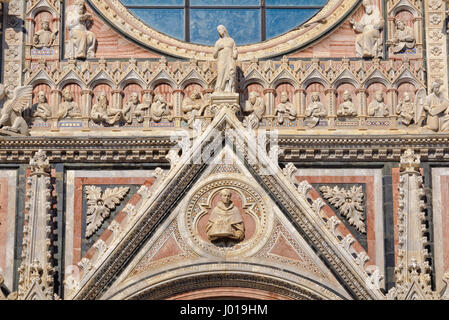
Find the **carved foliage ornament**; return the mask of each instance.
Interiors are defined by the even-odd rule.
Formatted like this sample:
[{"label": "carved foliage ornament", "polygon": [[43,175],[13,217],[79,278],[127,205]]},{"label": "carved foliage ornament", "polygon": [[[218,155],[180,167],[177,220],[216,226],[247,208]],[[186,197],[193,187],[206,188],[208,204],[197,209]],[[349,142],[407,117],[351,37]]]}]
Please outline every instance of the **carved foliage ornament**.
[{"label": "carved foliage ornament", "polygon": [[350,225],[355,226],[358,231],[362,233],[366,233],[365,219],[364,214],[364,196],[362,186],[353,186],[349,189],[341,188],[337,186],[334,187],[324,186],[319,188],[323,194],[324,198],[328,200],[331,204],[335,206],[344,217],[349,221]]},{"label": "carved foliage ornament", "polygon": [[115,209],[120,203],[129,191],[130,187],[122,187],[108,188],[102,193],[101,187],[91,186],[86,186],[86,194],[88,207],[86,215],[86,238],[90,238],[102,225],[105,219],[109,217],[110,211]]}]

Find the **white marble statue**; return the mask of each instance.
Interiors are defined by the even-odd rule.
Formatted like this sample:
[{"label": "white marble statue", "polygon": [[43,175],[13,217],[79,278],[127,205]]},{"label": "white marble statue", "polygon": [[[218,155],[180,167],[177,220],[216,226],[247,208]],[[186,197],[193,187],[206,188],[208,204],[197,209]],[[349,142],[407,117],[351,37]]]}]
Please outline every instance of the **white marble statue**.
[{"label": "white marble statue", "polygon": [[38,49],[52,46],[55,42],[58,31],[52,32],[50,29],[50,24],[48,20],[43,20],[41,23],[41,29],[36,32],[33,37],[33,46]]},{"label": "white marble statue", "polygon": [[259,124],[265,114],[266,108],[264,100],[257,92],[254,91],[249,94],[249,100],[245,104],[244,113],[248,114],[244,120],[244,125],[249,128],[256,129],[259,127]]},{"label": "white marble statue", "polygon": [[409,125],[414,121],[415,115],[415,104],[412,100],[411,98],[411,94],[409,92],[405,92],[402,99],[401,98],[399,102],[396,109],[396,113],[399,115],[400,119],[404,125],[408,126]]},{"label": "white marble statue", "polygon": [[134,117],[140,123],[144,122],[144,118],[146,110],[150,108],[151,101],[149,104],[145,103],[140,103],[139,94],[136,92],[132,92],[134,93],[131,93],[130,97],[123,110],[123,114],[124,118],[128,124],[131,124]]},{"label": "white marble statue", "polygon": [[407,49],[411,49],[415,47],[416,43],[414,32],[412,28],[405,25],[404,21],[397,19],[395,22],[396,27],[396,31],[393,38],[390,42],[392,45],[392,49],[394,53],[400,53]]},{"label": "white marble statue", "polygon": [[425,119],[425,124],[424,128],[429,129],[435,132],[442,131],[449,131],[449,101],[440,90],[441,84],[439,81],[436,81],[431,84],[430,89],[430,93],[425,100],[423,104],[419,105],[418,103],[417,114],[417,119],[419,119],[420,126]]},{"label": "white marble statue", "polygon": [[280,98],[280,103],[276,106],[275,115],[277,119],[277,123],[279,124],[283,124],[285,120],[285,118],[287,118],[291,121],[297,120],[296,119],[296,117],[297,113],[295,108],[291,102],[289,101],[289,97],[287,93],[285,91],[281,93]]},{"label": "white marble statue", "polygon": [[95,56],[96,37],[94,33],[89,30],[93,24],[92,16],[86,12],[86,3],[82,0],[76,0],[74,5],[68,7],[67,11],[66,24],[69,31],[69,39],[66,50],[67,58],[73,58],[80,59],[91,58]]},{"label": "white marble statue", "polygon": [[155,95],[153,103],[151,105],[150,111],[151,119],[155,122],[160,122],[165,117],[168,121],[172,121],[172,118],[170,110],[173,107],[167,103],[164,98],[163,95],[158,94],[156,95]]},{"label": "white marble statue", "polygon": [[369,116],[380,117],[387,117],[389,114],[388,107],[384,102],[383,92],[381,91],[376,91],[374,95],[374,97],[373,101],[369,104],[368,109],[368,114]]},{"label": "white marble statue", "polygon": [[321,118],[326,117],[327,113],[324,105],[320,100],[320,94],[317,92],[313,92],[311,95],[311,103],[307,106],[306,111],[305,113],[308,118],[309,116],[309,122],[305,125],[312,128],[316,126],[319,122]]},{"label": "white marble statue", "polygon": [[[2,133],[9,134],[15,134],[27,136],[30,135],[28,125],[23,117],[23,112],[31,107],[32,91],[33,90],[32,86],[25,86],[23,87],[17,87],[14,91],[14,95],[12,99],[5,102],[1,110],[0,115],[0,126]],[[3,100],[7,95],[4,86],[0,84],[0,100]]]},{"label": "white marble statue", "polygon": [[82,116],[81,111],[78,104],[74,101],[72,92],[69,88],[65,88],[62,92],[62,98],[63,102],[59,105],[58,118],[60,120],[64,119],[81,118]]},{"label": "white marble statue", "polygon": [[213,55],[216,60],[217,58],[217,78],[215,88],[215,93],[231,93],[235,92],[236,82],[236,62],[238,55],[237,49],[234,41],[229,35],[226,28],[222,25],[217,27],[218,34],[219,32],[220,39],[216,42]]},{"label": "white marble statue", "polygon": [[345,90],[343,94],[343,103],[339,105],[339,110],[337,111],[337,115],[343,117],[353,116],[357,116],[357,111],[356,111],[354,103],[352,101],[352,97],[349,91]]},{"label": "white marble statue", "polygon": [[38,101],[33,107],[34,112],[33,114],[33,118],[38,119],[40,119],[44,121],[48,121],[46,120],[51,117],[51,113],[52,113],[49,105],[47,101],[46,95],[44,91],[39,91],[37,95]]},{"label": "white marble statue", "polygon": [[91,118],[93,122],[100,123],[106,123],[110,125],[117,123],[122,117],[122,110],[112,108],[109,104],[106,93],[101,91],[98,96],[97,101],[92,108],[91,113]]},{"label": "white marble statue", "polygon": [[372,0],[363,0],[363,4],[365,13],[358,23],[353,19],[349,20],[354,30],[358,34],[356,38],[356,57],[367,58],[382,57],[382,50],[381,31],[382,31],[384,22],[378,8],[373,4]]}]

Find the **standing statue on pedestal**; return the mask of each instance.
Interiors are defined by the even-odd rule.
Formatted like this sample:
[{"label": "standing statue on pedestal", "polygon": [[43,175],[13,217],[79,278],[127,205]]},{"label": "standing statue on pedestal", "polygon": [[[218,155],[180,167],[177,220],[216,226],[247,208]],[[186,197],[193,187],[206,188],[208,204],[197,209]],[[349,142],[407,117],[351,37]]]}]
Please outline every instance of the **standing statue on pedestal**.
[{"label": "standing statue on pedestal", "polygon": [[[29,129],[28,125],[24,119],[22,115],[25,110],[31,107],[32,91],[32,86],[26,86],[24,87],[19,87],[15,89],[13,99],[5,102],[1,111],[0,124],[1,132],[8,135],[10,134],[14,135],[15,134],[29,136]],[[0,84],[0,101],[5,98],[6,94],[4,86]]]},{"label": "standing statue on pedestal", "polygon": [[92,16],[86,12],[86,6],[84,0],[76,0],[74,5],[68,7],[66,21],[69,32],[69,40],[67,46],[67,58],[83,59],[87,58],[91,58],[95,56],[96,35],[89,30],[93,24]]},{"label": "standing statue on pedestal", "polygon": [[221,38],[216,42],[213,56],[217,61],[217,78],[215,88],[215,93],[226,93],[235,92],[236,86],[236,62],[238,55],[237,49],[234,41],[229,35],[226,28],[222,25],[221,25],[216,28]]},{"label": "standing statue on pedestal", "polygon": [[384,22],[381,16],[379,9],[373,5],[372,0],[363,0],[363,4],[365,11],[364,15],[357,24],[354,19],[349,20],[356,33],[359,33],[356,38],[356,57],[369,58],[382,57],[382,49],[381,32]]}]

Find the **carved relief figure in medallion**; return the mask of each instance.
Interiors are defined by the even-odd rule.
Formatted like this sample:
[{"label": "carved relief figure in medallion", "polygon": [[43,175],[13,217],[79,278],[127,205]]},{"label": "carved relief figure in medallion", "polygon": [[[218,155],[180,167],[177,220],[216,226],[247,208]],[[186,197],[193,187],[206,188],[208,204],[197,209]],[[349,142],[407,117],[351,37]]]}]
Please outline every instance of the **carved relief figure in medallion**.
[{"label": "carved relief figure in medallion", "polygon": [[259,124],[263,117],[266,109],[264,99],[256,92],[254,91],[249,94],[249,100],[245,104],[244,112],[250,115],[245,117],[244,122],[245,126],[249,128],[256,129],[259,127]]},{"label": "carved relief figure in medallion", "polygon": [[354,103],[352,101],[352,97],[349,91],[345,90],[343,94],[343,102],[339,107],[337,114],[339,116],[345,117],[350,116],[357,116],[357,114]]},{"label": "carved relief figure in medallion", "polygon": [[184,114],[183,120],[187,122],[188,127],[192,127],[195,117],[203,115],[211,104],[210,97],[202,95],[199,91],[195,89],[190,95],[190,97],[186,97],[183,101],[182,106],[182,110]]},{"label": "carved relief figure in medallion", "polygon": [[218,245],[222,244],[227,247],[237,243],[243,241],[245,237],[245,228],[241,212],[234,204],[231,199],[232,195],[232,191],[229,189],[223,189],[220,193],[221,199],[211,213],[206,228],[206,234],[211,241]]},{"label": "carved relief figure in medallion", "polygon": [[230,37],[226,28],[222,25],[217,27],[218,34],[219,32],[220,39],[216,42],[213,55],[216,60],[217,58],[217,78],[215,88],[215,92],[220,93],[226,93],[235,92],[236,72],[236,62],[238,55],[237,49],[234,40]]},{"label": "carved relief figure in medallion", "polygon": [[350,22],[357,34],[356,41],[356,56],[358,57],[367,58],[382,57],[381,36],[381,32],[384,22],[381,16],[379,9],[373,5],[372,0],[363,0],[363,4],[365,12],[360,21],[357,24],[353,18]]},{"label": "carved relief figure in medallion", "polygon": [[106,123],[112,125],[119,121],[122,117],[122,111],[119,109],[112,109],[109,105],[106,93],[101,91],[98,97],[97,101],[92,108],[91,113],[91,118],[93,122],[100,123]]},{"label": "carved relief figure in medallion", "polygon": [[313,92],[311,96],[311,103],[307,106],[306,111],[306,116],[310,118],[310,120],[307,124],[307,126],[312,128],[316,126],[319,122],[320,118],[326,117],[327,113],[324,105],[320,100],[320,96],[318,92]]},{"label": "carved relief figure in medallion", "polygon": [[396,27],[396,31],[394,37],[391,41],[392,47],[394,53],[401,53],[407,49],[411,49],[415,47],[416,41],[413,29],[405,25],[404,21],[397,19],[395,22]]},{"label": "carved relief figure in medallion", "polygon": [[60,120],[65,119],[80,118],[82,115],[80,109],[78,105],[73,99],[73,95],[70,89],[68,88],[67,88],[62,91],[62,98],[63,102],[59,105],[58,119]]},{"label": "carved relief figure in medallion", "polygon": [[383,92],[381,91],[376,91],[374,96],[374,100],[369,104],[368,109],[368,114],[369,116],[380,117],[387,117],[389,114],[388,108],[386,104],[384,102]]},{"label": "carved relief figure in medallion", "polygon": [[414,121],[415,115],[415,104],[411,99],[410,93],[409,92],[405,92],[403,96],[403,99],[400,100],[398,105],[396,109],[397,114],[399,115],[401,120],[403,124],[408,126],[409,125]]},{"label": "carved relief figure in medallion", "polygon": [[173,107],[167,103],[162,95],[158,94],[154,96],[154,101],[151,105],[150,112],[151,117],[154,122],[160,122],[165,117],[168,121],[172,121],[172,118],[170,110]]},{"label": "carved relief figure in medallion", "polygon": [[38,98],[38,102],[33,106],[34,113],[33,114],[33,118],[38,119],[40,119],[44,121],[48,121],[46,120],[51,117],[51,110],[49,104],[47,103],[47,99],[44,91],[39,91],[37,95]]},{"label": "carved relief figure in medallion", "polygon": [[287,118],[291,121],[297,120],[296,119],[296,117],[297,113],[295,108],[291,102],[290,103],[288,95],[285,91],[281,93],[280,98],[281,102],[277,105],[275,112],[275,116],[277,117],[277,123],[279,124],[283,124],[285,119],[286,118]]},{"label": "carved relief figure in medallion", "polygon": [[41,23],[41,30],[38,31],[34,34],[33,39],[33,46],[38,49],[52,46],[55,42],[58,31],[52,32],[50,29],[50,24],[48,20],[43,20]]},{"label": "carved relief figure in medallion", "polygon": [[137,92],[133,92],[130,96],[130,98],[128,102],[127,102],[123,111],[123,114],[125,119],[128,124],[132,123],[133,118],[136,118],[138,122],[143,122],[143,117],[145,114],[145,110],[149,109],[149,105],[144,104],[140,103],[139,96]]},{"label": "carved relief figure in medallion", "polygon": [[67,57],[69,58],[84,59],[88,57],[91,58],[95,56],[96,35],[89,30],[93,24],[92,16],[86,12],[86,3],[82,0],[76,0],[74,5],[68,7],[66,21],[69,32],[69,41],[67,47]]},{"label": "carved relief figure in medallion", "polygon": [[[420,125],[424,119],[427,124],[423,127],[431,130],[436,132],[440,131],[447,130],[449,125],[448,117],[447,116],[449,108],[449,101],[440,91],[441,84],[438,80],[432,83],[430,89],[431,93],[427,97],[422,105],[418,105],[417,114],[417,119],[419,117]],[[441,124],[439,120],[443,120]],[[441,118],[445,115],[447,115],[442,119]]]}]

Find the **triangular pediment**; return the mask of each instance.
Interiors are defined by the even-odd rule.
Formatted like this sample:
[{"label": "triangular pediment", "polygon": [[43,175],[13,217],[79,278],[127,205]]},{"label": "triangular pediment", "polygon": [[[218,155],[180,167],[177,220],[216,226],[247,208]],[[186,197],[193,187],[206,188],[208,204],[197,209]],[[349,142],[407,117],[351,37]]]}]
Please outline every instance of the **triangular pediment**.
[{"label": "triangular pediment", "polygon": [[[330,286],[317,288],[309,275],[298,271],[297,277],[305,279],[303,283],[297,279],[279,283],[281,287],[288,283],[297,289],[286,290],[297,298],[325,298],[335,297],[346,298],[345,294],[358,299],[384,298],[380,290],[372,287],[369,275],[356,257],[366,253],[353,251],[349,238],[341,239],[322,216],[320,211],[322,206],[310,200],[307,193],[310,188],[302,184],[296,186],[267,152],[265,143],[255,137],[256,133],[243,127],[231,109],[223,106],[211,124],[190,145],[185,147],[179,159],[172,161],[172,167],[168,173],[164,173],[145,195],[138,208],[133,208],[132,220],[103,253],[93,268],[87,268],[80,281],[70,295],[71,299],[95,299],[106,298],[105,293],[133,272],[132,263],[139,263],[151,247],[150,243],[160,237],[163,231],[169,229],[178,217],[183,217],[178,224],[181,241],[177,241],[176,254],[170,254],[168,247],[162,259],[154,260],[154,255],[147,261],[159,261],[184,254],[194,260],[198,259],[218,272],[208,275],[207,271],[195,273],[202,268],[194,265],[182,266],[183,272],[192,272],[200,279],[207,279],[211,283],[223,281],[221,270],[225,271],[240,267],[235,278],[228,280],[236,282],[239,276],[257,282],[274,273],[270,264],[257,267],[260,272],[254,272],[255,256],[262,251],[269,238],[273,243],[266,256],[277,256],[285,260],[294,261],[294,248],[300,244],[305,251],[301,259],[296,259],[297,263],[302,263],[306,260],[314,262],[316,270],[320,270],[321,276],[316,279],[326,279]],[[229,250],[227,244],[215,246],[204,232],[208,221],[205,217],[216,201],[217,191],[226,187],[233,190],[236,200],[250,214],[242,224],[247,225],[243,239]],[[238,169],[242,174],[229,173],[229,166],[217,167],[222,160],[219,148],[224,146],[231,160],[238,163]],[[271,238],[276,220],[288,231],[281,234],[292,241],[279,240],[281,233],[275,238]],[[132,298],[148,298],[164,291],[157,288],[138,289],[146,295]],[[173,235],[159,244],[163,249]],[[237,258],[245,259],[247,264],[242,266]],[[285,253],[280,255],[282,245],[287,245]],[[172,279],[174,285],[183,279]],[[199,196],[195,192],[199,190],[205,193]],[[249,218],[255,221],[250,228]],[[206,175],[214,171],[212,178]],[[196,226],[197,231],[193,232],[192,226]],[[179,268],[183,262],[176,262]],[[139,281],[142,286],[147,281]],[[188,212],[191,218],[185,218]],[[345,293],[342,287],[349,291]]]}]

